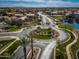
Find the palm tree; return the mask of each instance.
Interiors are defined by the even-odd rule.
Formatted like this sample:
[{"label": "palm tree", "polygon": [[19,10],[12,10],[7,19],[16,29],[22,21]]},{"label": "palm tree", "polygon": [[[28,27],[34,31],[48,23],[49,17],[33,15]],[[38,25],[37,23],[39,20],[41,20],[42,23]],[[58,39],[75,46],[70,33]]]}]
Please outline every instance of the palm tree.
[{"label": "palm tree", "polygon": [[33,41],[32,37],[30,37],[31,39],[31,46],[32,52],[31,59],[33,58]]},{"label": "palm tree", "polygon": [[23,46],[24,58],[26,59],[26,47],[25,38],[23,38],[22,41]]},{"label": "palm tree", "polygon": [[23,48],[24,55],[24,59],[28,59],[25,57],[27,56],[26,51],[26,45],[30,44],[29,43],[29,40],[27,36],[28,35],[23,35],[21,38],[21,40]]},{"label": "palm tree", "polygon": [[31,43],[30,41],[31,45],[31,51],[32,49],[31,55],[31,59],[33,59],[33,44],[32,33],[31,35],[27,35],[28,38],[30,38]]},{"label": "palm tree", "polygon": [[30,35],[26,34],[24,30],[25,30],[25,28],[21,34],[20,38],[22,43],[24,55],[24,59],[28,59],[25,57],[27,56],[26,51],[26,47],[29,43],[30,42],[31,43],[31,47],[32,51],[31,59],[33,58],[33,42],[32,35]]}]

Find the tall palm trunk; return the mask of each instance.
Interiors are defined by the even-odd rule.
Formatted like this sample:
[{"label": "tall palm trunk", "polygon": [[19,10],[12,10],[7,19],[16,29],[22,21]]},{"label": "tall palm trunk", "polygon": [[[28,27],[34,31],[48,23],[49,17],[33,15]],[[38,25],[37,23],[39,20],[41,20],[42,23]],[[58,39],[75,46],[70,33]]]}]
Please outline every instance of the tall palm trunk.
[{"label": "tall palm trunk", "polygon": [[32,52],[31,59],[33,59],[33,39],[31,37],[31,46]]},{"label": "tall palm trunk", "polygon": [[25,57],[27,56],[26,51],[26,42],[25,38],[22,39],[23,49],[24,55],[24,59],[28,59]]},{"label": "tall palm trunk", "polygon": [[26,57],[26,46],[24,46],[23,49],[24,55],[24,59],[28,59]]}]

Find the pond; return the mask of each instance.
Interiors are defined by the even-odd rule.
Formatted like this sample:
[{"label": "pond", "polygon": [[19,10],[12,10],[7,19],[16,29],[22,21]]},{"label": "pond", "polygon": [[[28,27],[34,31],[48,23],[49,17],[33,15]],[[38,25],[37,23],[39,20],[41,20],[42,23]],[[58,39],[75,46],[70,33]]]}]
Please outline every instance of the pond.
[{"label": "pond", "polygon": [[76,23],[74,20],[73,23],[69,24],[71,23],[65,22],[63,23],[65,24],[68,25],[66,24],[70,25],[75,29],[79,29],[79,23]]},{"label": "pond", "polygon": [[71,24],[75,29],[79,29],[79,24],[75,22],[72,24]]}]

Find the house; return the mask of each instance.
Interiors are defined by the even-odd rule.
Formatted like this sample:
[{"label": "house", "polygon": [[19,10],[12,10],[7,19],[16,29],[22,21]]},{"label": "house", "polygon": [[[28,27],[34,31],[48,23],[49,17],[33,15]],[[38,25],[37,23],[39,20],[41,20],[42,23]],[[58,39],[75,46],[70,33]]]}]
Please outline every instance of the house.
[{"label": "house", "polygon": [[25,15],[21,14],[15,14],[15,17],[23,17]]},{"label": "house", "polygon": [[8,24],[4,22],[0,22],[0,29],[2,29],[8,27],[10,26]]}]

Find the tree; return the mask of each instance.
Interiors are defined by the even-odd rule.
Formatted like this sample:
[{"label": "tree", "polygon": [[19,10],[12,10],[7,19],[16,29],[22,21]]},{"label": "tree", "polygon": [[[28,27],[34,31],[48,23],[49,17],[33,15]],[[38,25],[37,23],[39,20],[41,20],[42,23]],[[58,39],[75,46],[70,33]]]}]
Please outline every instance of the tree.
[{"label": "tree", "polygon": [[79,19],[78,17],[75,21],[75,22],[79,24]]},{"label": "tree", "polygon": [[57,43],[56,41],[57,45],[58,47],[61,43],[61,42],[59,38],[57,38]]},{"label": "tree", "polygon": [[24,59],[26,59],[27,54],[26,53],[26,46],[30,43],[31,43],[31,47],[32,51],[31,59],[33,58],[33,40],[31,35],[30,34],[28,35],[25,31],[25,29],[24,29],[20,36],[20,38],[22,43],[24,55]]},{"label": "tree", "polygon": [[6,10],[2,10],[1,12],[0,10],[0,15],[4,16],[8,15],[7,14]]},{"label": "tree", "polygon": [[31,46],[32,52],[31,59],[33,58],[33,40],[31,36]]},{"label": "tree", "polygon": [[26,47],[25,38],[23,38],[22,41],[23,46],[24,58],[26,59]]},{"label": "tree", "polygon": [[24,59],[28,59],[25,57],[27,56],[26,51],[26,45],[30,44],[29,43],[29,40],[26,36],[28,35],[23,35],[23,37],[21,37],[21,40],[23,48],[24,55]]},{"label": "tree", "polygon": [[31,48],[32,52],[31,55],[31,59],[33,58],[33,44],[32,33],[31,36],[27,35],[27,37],[29,37],[31,41]]},{"label": "tree", "polygon": [[17,20],[13,19],[12,18],[10,25],[12,25],[21,26],[23,23],[24,22],[20,19],[15,19]]}]

